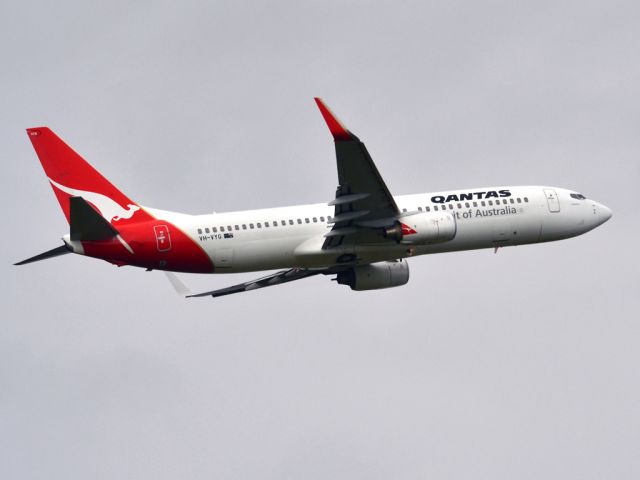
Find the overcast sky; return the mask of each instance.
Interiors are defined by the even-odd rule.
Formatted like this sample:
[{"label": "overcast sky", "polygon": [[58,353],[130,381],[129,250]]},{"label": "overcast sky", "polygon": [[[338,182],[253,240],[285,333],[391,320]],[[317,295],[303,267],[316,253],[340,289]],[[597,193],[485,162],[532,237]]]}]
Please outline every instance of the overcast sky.
[{"label": "overcast sky", "polygon": [[[640,308],[637,195],[640,176],[640,8],[635,1],[436,2],[5,2],[0,8],[0,156],[4,170],[0,192],[4,215],[0,337],[0,479],[216,478],[260,479],[462,479],[630,479],[640,477]],[[612,220],[582,237],[543,245],[446,254],[411,259],[411,282],[402,288],[356,293],[323,277],[218,299],[180,299],[162,274],[70,255],[18,268],[11,263],[57,246],[68,227],[23,129],[44,124],[52,128],[128,195],[145,205],[199,214],[332,200],[337,180],[333,144],[312,97],[321,95],[352,131],[364,141],[393,194],[498,185],[547,184],[574,189],[612,208]],[[180,275],[195,291],[219,288],[255,277],[256,273],[224,276]]]}]

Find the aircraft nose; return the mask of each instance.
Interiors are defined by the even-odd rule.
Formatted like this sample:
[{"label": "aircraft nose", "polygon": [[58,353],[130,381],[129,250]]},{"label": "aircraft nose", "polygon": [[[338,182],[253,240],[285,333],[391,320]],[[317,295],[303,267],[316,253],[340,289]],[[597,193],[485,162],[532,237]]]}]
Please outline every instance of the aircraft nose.
[{"label": "aircraft nose", "polygon": [[597,213],[599,222],[597,223],[602,224],[609,220],[612,216],[612,211],[606,206],[602,204],[598,203],[597,204]]}]

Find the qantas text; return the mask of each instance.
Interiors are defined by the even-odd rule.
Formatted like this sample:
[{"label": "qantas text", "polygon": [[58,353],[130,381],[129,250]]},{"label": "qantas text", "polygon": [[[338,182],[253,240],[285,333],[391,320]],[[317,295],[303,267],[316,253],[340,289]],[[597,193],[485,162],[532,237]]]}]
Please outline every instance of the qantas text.
[{"label": "qantas text", "polygon": [[467,193],[453,194],[446,196],[439,195],[431,197],[431,201],[434,203],[441,203],[462,201],[469,200],[478,200],[490,198],[510,197],[512,193],[508,190],[500,190],[498,191],[484,191]]}]

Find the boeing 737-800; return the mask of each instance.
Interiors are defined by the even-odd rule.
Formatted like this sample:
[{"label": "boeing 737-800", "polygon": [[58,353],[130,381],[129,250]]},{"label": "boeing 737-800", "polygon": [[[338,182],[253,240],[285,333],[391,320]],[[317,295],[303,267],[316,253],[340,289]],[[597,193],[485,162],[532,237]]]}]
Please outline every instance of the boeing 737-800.
[{"label": "boeing 737-800", "polygon": [[[23,261],[19,265],[71,252],[105,260],[118,266],[128,265],[171,272],[214,273],[246,272],[279,269],[276,273],[230,287],[190,296],[220,296],[279,284],[319,274],[336,276],[338,283],[348,285],[354,290],[369,290],[405,285],[409,278],[408,258],[419,255],[547,242],[580,235],[602,224],[612,216],[609,208],[572,190],[547,186],[504,186],[393,196],[378,171],[364,144],[342,124],[319,98],[316,102],[334,140],[337,160],[338,184],[334,199],[326,203],[203,215],[188,215],[141,206],[124,194],[46,127],[30,128],[27,132],[70,227],[70,232],[62,237],[62,246]],[[176,287],[182,286],[175,276],[170,278]]]}]

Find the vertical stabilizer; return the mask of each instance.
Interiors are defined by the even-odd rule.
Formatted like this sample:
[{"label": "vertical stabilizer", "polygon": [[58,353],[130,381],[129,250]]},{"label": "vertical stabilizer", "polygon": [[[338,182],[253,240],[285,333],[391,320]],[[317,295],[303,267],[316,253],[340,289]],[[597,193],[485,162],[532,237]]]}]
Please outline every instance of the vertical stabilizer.
[{"label": "vertical stabilizer", "polygon": [[102,217],[111,223],[115,222],[126,223],[151,219],[149,215],[111,183],[47,127],[27,128],[27,132],[66,218],[70,222],[70,197],[82,197],[96,208]]}]

